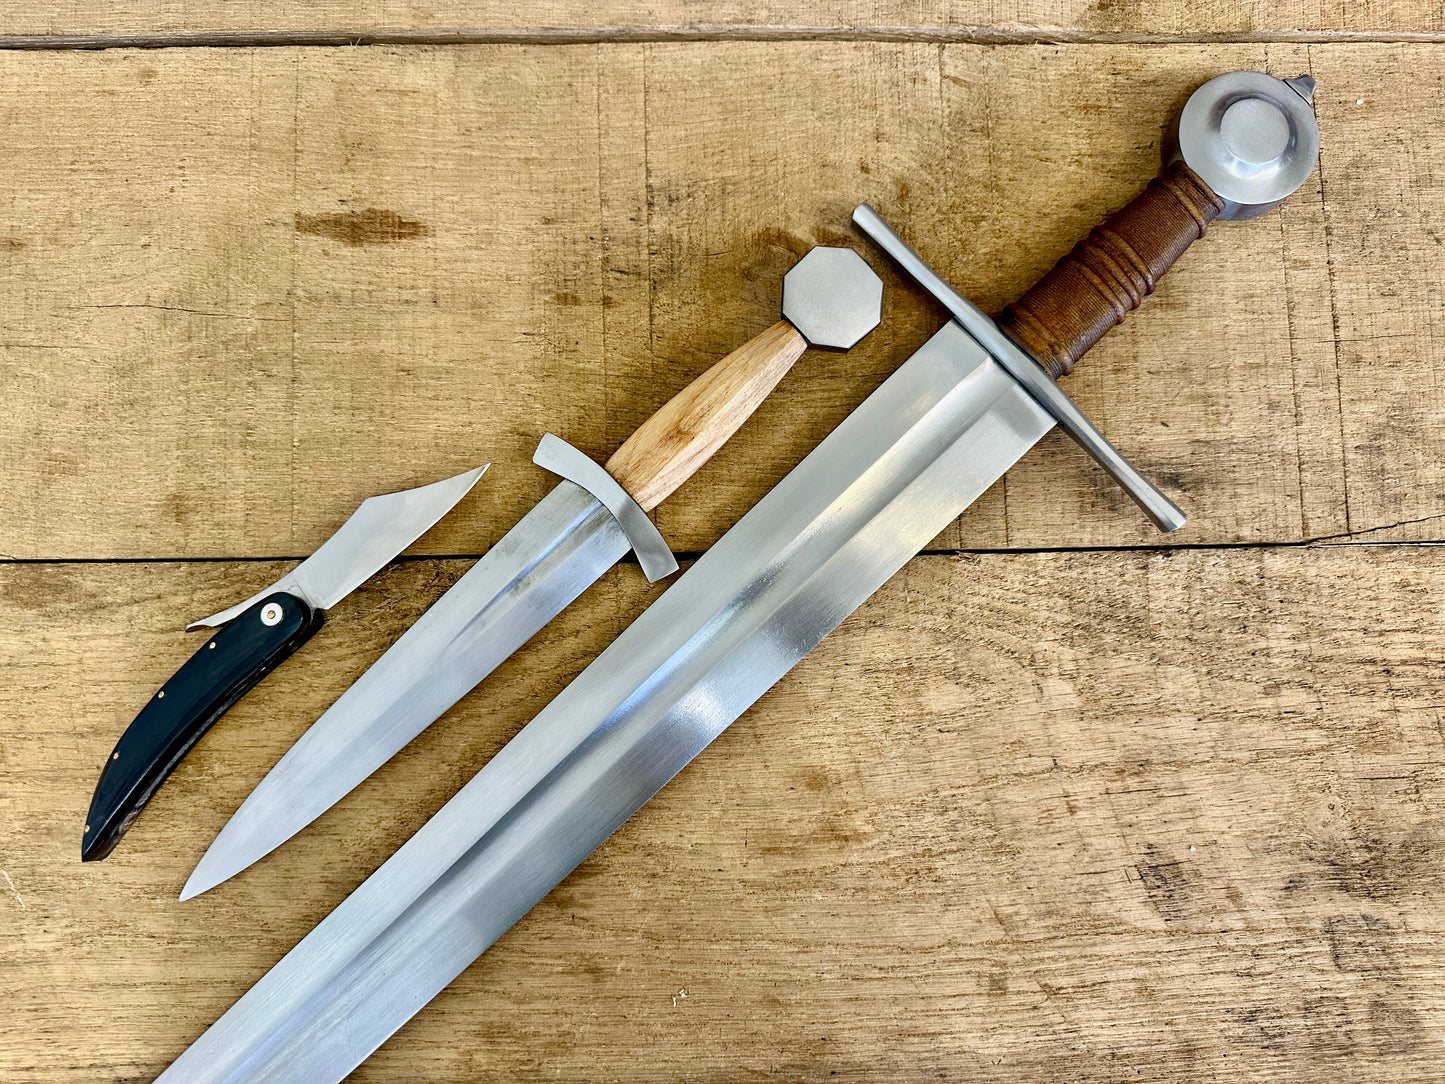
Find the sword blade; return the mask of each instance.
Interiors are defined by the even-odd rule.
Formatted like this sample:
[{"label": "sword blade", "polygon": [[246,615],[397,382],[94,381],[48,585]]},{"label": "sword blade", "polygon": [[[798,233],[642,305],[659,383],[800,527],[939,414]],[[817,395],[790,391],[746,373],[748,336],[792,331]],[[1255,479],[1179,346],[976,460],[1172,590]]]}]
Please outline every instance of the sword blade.
[{"label": "sword blade", "polygon": [[399,851],[328,916],[163,1074],[161,1081],[339,1081],[542,897],[1053,427],[1052,419],[957,325],[949,324],[930,340],[535,718]]},{"label": "sword blade", "polygon": [[501,539],[302,735],[241,805],[205,853],[181,893],[182,901],[208,890],[254,863],[297,833],[362,782],[465,695],[628,552],[629,543],[611,514],[584,489],[564,480]]}]

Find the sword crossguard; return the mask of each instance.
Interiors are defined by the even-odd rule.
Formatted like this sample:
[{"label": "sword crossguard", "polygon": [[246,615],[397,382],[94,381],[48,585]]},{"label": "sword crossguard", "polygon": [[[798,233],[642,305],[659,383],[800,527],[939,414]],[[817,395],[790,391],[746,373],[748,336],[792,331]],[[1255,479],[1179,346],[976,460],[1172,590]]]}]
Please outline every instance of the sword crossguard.
[{"label": "sword crossguard", "polygon": [[1184,514],[1115,450],[1054,381],[1070,372],[1080,356],[1152,293],[1158,280],[1215,219],[1251,218],[1276,205],[1300,186],[1313,169],[1319,150],[1319,132],[1311,106],[1315,83],[1308,75],[1282,81],[1259,72],[1230,72],[1207,82],[1191,95],[1178,122],[1177,152],[1147,189],[1095,230],[1016,303],[1005,309],[998,324],[955,291],[865,203],[855,209],[853,220],[946,308],[957,322],[1112,476],[1160,529],[1171,532],[1184,524]]},{"label": "sword crossguard", "polygon": [[866,202],[854,210],[853,221],[903,267],[905,271],[945,306],[958,324],[1056,420],[1060,427],[1089,453],[1162,531],[1171,532],[1184,524],[1185,514],[1143,476],[1099,432],[1038,361],[1019,347],[994,321],[946,283]]}]

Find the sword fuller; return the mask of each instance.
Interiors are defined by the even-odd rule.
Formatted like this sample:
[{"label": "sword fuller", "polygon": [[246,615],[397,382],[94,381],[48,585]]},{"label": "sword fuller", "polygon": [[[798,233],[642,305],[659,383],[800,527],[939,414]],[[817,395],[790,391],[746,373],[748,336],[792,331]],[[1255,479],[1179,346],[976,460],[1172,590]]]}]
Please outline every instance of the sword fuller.
[{"label": "sword fuller", "polygon": [[438,814],[246,994],[162,1076],[162,1081],[339,1081],[480,954],[1043,436],[1054,422],[958,325],[948,324],[930,340],[483,768]]}]

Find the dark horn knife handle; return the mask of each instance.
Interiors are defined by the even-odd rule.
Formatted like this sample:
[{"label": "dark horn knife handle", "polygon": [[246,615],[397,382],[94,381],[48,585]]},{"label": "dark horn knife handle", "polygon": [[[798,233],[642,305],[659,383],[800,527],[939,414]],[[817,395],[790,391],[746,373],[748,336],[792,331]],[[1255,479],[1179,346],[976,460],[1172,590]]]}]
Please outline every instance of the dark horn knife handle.
[{"label": "dark horn knife handle", "polygon": [[1158,280],[1193,241],[1203,236],[1209,224],[1223,212],[1225,204],[1194,171],[1180,161],[1166,168],[1138,197],[1095,229],[1018,301],[1004,309],[998,322],[1008,335],[1057,379],[1070,373],[1081,356],[1151,293]]},{"label": "dark horn knife handle", "polygon": [[290,593],[278,592],[260,601],[214,633],[141,710],[115,746],[95,790],[83,837],[82,861],[104,859],[163,782],[194,745],[230,707],[318,630],[324,621],[323,612]]}]

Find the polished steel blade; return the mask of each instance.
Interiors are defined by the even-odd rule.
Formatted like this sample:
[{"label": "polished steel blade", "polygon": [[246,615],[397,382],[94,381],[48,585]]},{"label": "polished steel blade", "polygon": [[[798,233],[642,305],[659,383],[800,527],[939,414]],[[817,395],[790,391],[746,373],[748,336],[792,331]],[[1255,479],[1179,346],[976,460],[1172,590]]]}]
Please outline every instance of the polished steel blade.
[{"label": "polished steel blade", "polygon": [[957,325],[949,324],[929,341],[508,744],[432,819],[191,1046],[160,1079],[177,1082],[337,1082],[460,972],[993,482],[1052,426],[1052,419]]},{"label": "polished steel blade", "polygon": [[219,626],[229,621],[269,594],[284,590],[302,596],[310,605],[324,610],[338,603],[432,527],[465,495],[488,468],[489,464],[437,482],[398,492],[367,498],[337,531],[300,564],[279,581],[226,610],[191,623],[187,629]]},{"label": "polished steel blade", "polygon": [[362,782],[467,693],[629,551],[630,544],[612,515],[585,490],[564,480],[495,545],[304,733],[242,804],[201,859],[181,894],[182,901],[219,884],[275,849]]}]

